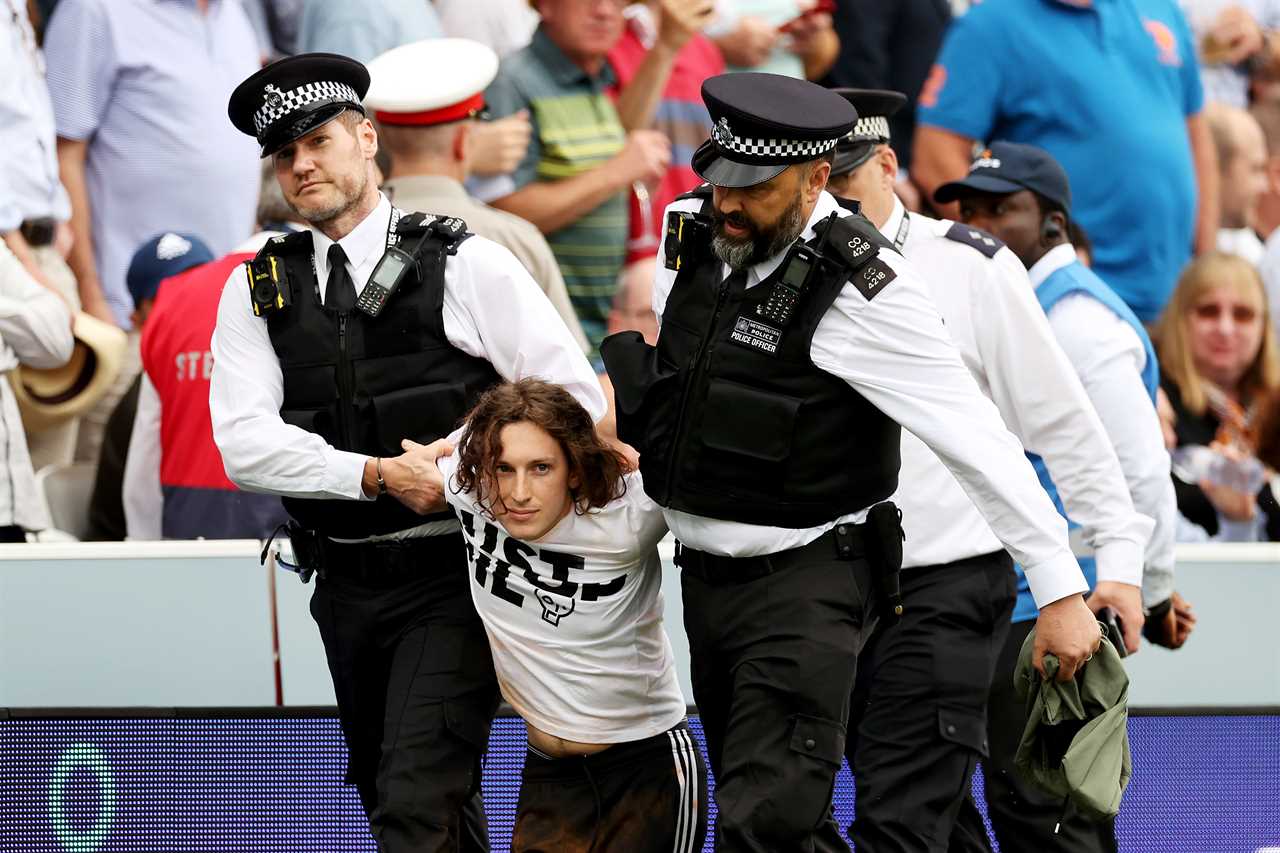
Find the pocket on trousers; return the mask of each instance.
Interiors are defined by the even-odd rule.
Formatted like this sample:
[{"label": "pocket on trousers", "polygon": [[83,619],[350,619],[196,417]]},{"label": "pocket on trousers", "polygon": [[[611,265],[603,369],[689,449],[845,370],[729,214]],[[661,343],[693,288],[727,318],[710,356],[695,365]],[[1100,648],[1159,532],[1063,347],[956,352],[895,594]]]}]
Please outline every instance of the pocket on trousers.
[{"label": "pocket on trousers", "polygon": [[491,716],[479,701],[450,700],[444,703],[445,726],[450,733],[482,752],[487,748],[491,722]]},{"label": "pocket on trousers", "polygon": [[961,745],[985,757],[989,756],[985,714],[969,709],[946,707],[939,707],[937,713],[939,735],[943,740]]},{"label": "pocket on trousers", "polygon": [[792,729],[788,747],[794,752],[824,761],[838,768],[843,757],[847,729],[837,721],[804,715],[794,715],[791,719]]}]

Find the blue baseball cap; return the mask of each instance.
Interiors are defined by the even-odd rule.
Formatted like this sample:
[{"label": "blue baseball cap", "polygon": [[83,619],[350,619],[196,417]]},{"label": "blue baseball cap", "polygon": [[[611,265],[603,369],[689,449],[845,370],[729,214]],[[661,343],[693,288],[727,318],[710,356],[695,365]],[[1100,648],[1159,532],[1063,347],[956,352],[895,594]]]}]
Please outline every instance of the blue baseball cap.
[{"label": "blue baseball cap", "polygon": [[152,238],[138,248],[130,262],[126,276],[126,283],[135,305],[146,299],[153,299],[162,281],[194,267],[214,260],[213,254],[204,242],[194,235],[170,232],[166,232]]},{"label": "blue baseball cap", "polygon": [[982,151],[971,165],[969,175],[964,179],[943,184],[934,192],[934,199],[940,203],[948,203],[976,192],[999,194],[1009,194],[1024,190],[1033,191],[1069,213],[1071,201],[1069,182],[1065,170],[1048,152],[1035,146],[1006,142],[992,142],[990,147]]}]

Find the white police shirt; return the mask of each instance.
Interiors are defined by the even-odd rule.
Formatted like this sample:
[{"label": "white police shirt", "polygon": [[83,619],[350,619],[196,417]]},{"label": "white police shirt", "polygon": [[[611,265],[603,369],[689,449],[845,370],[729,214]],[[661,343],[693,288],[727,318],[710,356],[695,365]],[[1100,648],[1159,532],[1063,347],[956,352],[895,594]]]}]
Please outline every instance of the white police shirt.
[{"label": "white police shirt", "polygon": [[[1178,518],[1174,486],[1170,473],[1170,460],[1157,414],[1141,378],[1148,354],[1135,331],[1106,306],[1087,294],[1075,293],[1060,299],[1048,314],[1048,324],[1081,381],[1115,451],[1136,511],[1155,522],[1145,550],[1145,569],[1142,580],[1144,603],[1149,606],[1167,600],[1173,591]],[[1075,248],[1067,243],[1051,249],[1028,271],[1031,284],[1037,288],[1053,273],[1076,260]],[[1098,579],[1123,580],[1104,573],[1103,550],[1098,549]],[[1077,521],[1077,510],[1067,503],[1068,514]]]},{"label": "white police shirt", "polygon": [[[878,256],[897,276],[868,300],[857,288],[845,287],[817,327],[810,350],[813,364],[846,382],[889,417],[921,438],[947,466],[1011,553],[1025,567],[1033,595],[1040,606],[1088,588],[1068,544],[1065,521],[1057,514],[1016,438],[1007,430],[992,402],[983,396],[950,340],[926,286],[913,267],[896,252],[884,250]],[[772,553],[809,543],[841,521],[862,522],[864,511],[813,528],[791,529],[744,524],[669,510],[665,512],[672,534],[688,547],[734,558]],[[665,267],[664,248],[659,246],[653,301],[659,322],[676,274]],[[826,191],[820,195],[801,239],[813,238],[814,226],[833,212],[848,215]],[[751,267],[746,286],[756,286],[780,265],[783,253]],[[702,205],[698,198],[675,201],[667,210],[698,211]],[[916,487],[903,479],[903,490]]]},{"label": "white police shirt", "polygon": [[[954,223],[909,213],[895,200],[894,212],[880,230],[887,238],[899,234],[906,216],[905,256],[923,275],[955,345],[982,392],[993,401],[1008,427],[1027,449],[1043,456],[1071,517],[1083,526],[1087,542],[1096,550],[1099,578],[1139,585],[1142,577],[1143,553],[1154,522],[1135,511],[1116,453],[1071,363],[1058,344],[1019,259],[1006,247],[989,258],[973,247],[946,237]],[[1002,546],[978,510],[946,468],[921,440],[903,431],[900,491],[893,499],[903,509],[905,567],[949,563],[997,550]],[[1152,410],[1144,391],[1139,398]]]},{"label": "white police shirt", "polygon": [[456,490],[457,456],[437,460],[446,481],[446,498],[461,520],[467,547],[472,596],[487,631],[502,695],[529,724],[554,736],[585,743],[623,743],[665,732],[685,717],[686,705],[677,680],[673,654],[662,623],[661,564],[655,545],[668,532],[661,510],[645,495],[639,472],[626,475],[626,493],[603,508],[580,515],[573,511],[539,540],[526,542],[513,538],[477,504],[475,494]]},{"label": "white police shirt", "polygon": [[[361,486],[366,455],[337,450],[316,434],[285,423],[279,414],[283,398],[283,378],[264,319],[253,316],[244,270],[238,268],[230,274],[218,307],[218,319],[210,347],[215,358],[209,398],[213,430],[229,479],[244,490],[292,497],[367,500]],[[597,421],[607,410],[600,386],[584,355],[544,294],[509,250],[480,236],[471,236],[446,263],[444,278],[443,325],[448,342],[467,354],[488,360],[504,380],[535,377],[564,386]],[[347,256],[347,268],[359,295],[384,251],[393,208],[383,195],[374,210],[339,242]],[[333,241],[312,228],[315,267],[323,300],[329,270],[327,252]],[[410,535],[433,535],[458,529],[451,519],[411,529]]]}]

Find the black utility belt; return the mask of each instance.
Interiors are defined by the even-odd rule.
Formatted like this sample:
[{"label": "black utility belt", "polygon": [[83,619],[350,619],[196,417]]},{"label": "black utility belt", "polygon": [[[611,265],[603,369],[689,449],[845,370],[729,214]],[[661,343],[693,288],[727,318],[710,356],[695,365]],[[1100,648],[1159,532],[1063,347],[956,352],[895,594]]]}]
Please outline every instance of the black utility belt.
[{"label": "black utility belt", "polygon": [[830,560],[851,561],[868,555],[866,524],[840,523],[808,544],[776,553],[746,557],[726,557],[688,548],[677,542],[674,561],[684,572],[712,585],[744,583],[800,565]]},{"label": "black utility belt", "polygon": [[461,570],[465,560],[465,550],[460,532],[420,537],[369,542],[337,542],[315,531],[290,524],[288,530],[295,558],[300,567],[312,569],[323,579],[344,579],[372,585],[393,584],[413,575],[430,574],[443,563],[450,570]]}]

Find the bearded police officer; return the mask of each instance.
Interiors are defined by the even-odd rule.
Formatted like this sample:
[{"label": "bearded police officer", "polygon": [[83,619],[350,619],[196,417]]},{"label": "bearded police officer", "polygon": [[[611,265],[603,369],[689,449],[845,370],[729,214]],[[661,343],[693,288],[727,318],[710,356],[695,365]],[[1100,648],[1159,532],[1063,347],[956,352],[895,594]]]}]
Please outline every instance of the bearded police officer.
[{"label": "bearded police officer", "polygon": [[767,74],[743,73],[709,78],[701,91],[714,122],[713,138],[696,152],[692,165],[709,184],[669,206],[653,298],[662,330],[655,349],[631,331],[608,338],[602,351],[617,393],[620,436],[638,448],[646,492],[661,505],[677,539],[694,690],[717,783],[719,850],[772,852],[847,849],[828,811],[833,782],[842,757],[857,655],[879,618],[895,618],[902,607],[895,585],[902,544],[897,510],[887,501],[898,485],[900,423],[934,449],[1005,540],[1024,558],[1044,609],[1037,645],[1066,659],[1068,676],[1097,645],[1100,633],[1080,594],[1086,586],[1067,544],[1066,532],[1018,444],[965,369],[920,278],[871,223],[824,192],[836,141],[852,130],[858,115],[843,97],[806,82]]},{"label": "bearded police officer", "polygon": [[[900,622],[882,622],[864,649],[856,679],[846,751],[857,787],[856,820],[849,833],[858,849],[902,851],[990,851],[981,819],[965,794],[977,760],[989,752],[986,721],[988,686],[1009,630],[1017,584],[1011,560],[973,502],[923,442],[903,432],[901,487],[893,498],[902,510],[905,533],[902,592],[909,605]],[[1088,600],[1091,611],[1107,606],[1141,623],[1140,591],[1145,547],[1155,523],[1135,510],[1119,460],[1085,389],[1047,322],[1022,263],[1001,241],[980,230],[907,212],[893,192],[899,164],[889,144],[889,117],[907,100],[900,92],[838,89],[860,114],[854,130],[837,145],[830,189],[860,202],[863,212],[920,272],[968,369],[1025,447],[1045,460],[1071,518],[1081,524],[1083,537],[1095,551],[1102,580]],[[1009,681],[1012,665],[993,674]],[[1024,550],[1013,549],[1020,562],[1029,558]]]},{"label": "bearded police officer", "polygon": [[356,785],[380,851],[447,851],[488,849],[478,799],[480,763],[497,694],[487,640],[468,593],[463,542],[452,514],[437,511],[440,496],[421,481],[428,462],[414,445],[448,434],[482,391],[498,380],[537,375],[566,386],[597,420],[605,409],[597,382],[581,351],[538,288],[510,251],[465,231],[465,222],[395,210],[373,181],[377,137],[360,104],[370,79],[362,64],[332,54],[306,54],[274,62],[242,83],[230,98],[232,123],[259,141],[291,206],[311,228],[271,240],[253,260],[230,275],[219,306],[210,399],[213,429],[229,476],[242,489],[281,495],[293,520],[289,532],[300,567],[319,573],[311,608],[325,646],[349,754],[348,780]]}]

